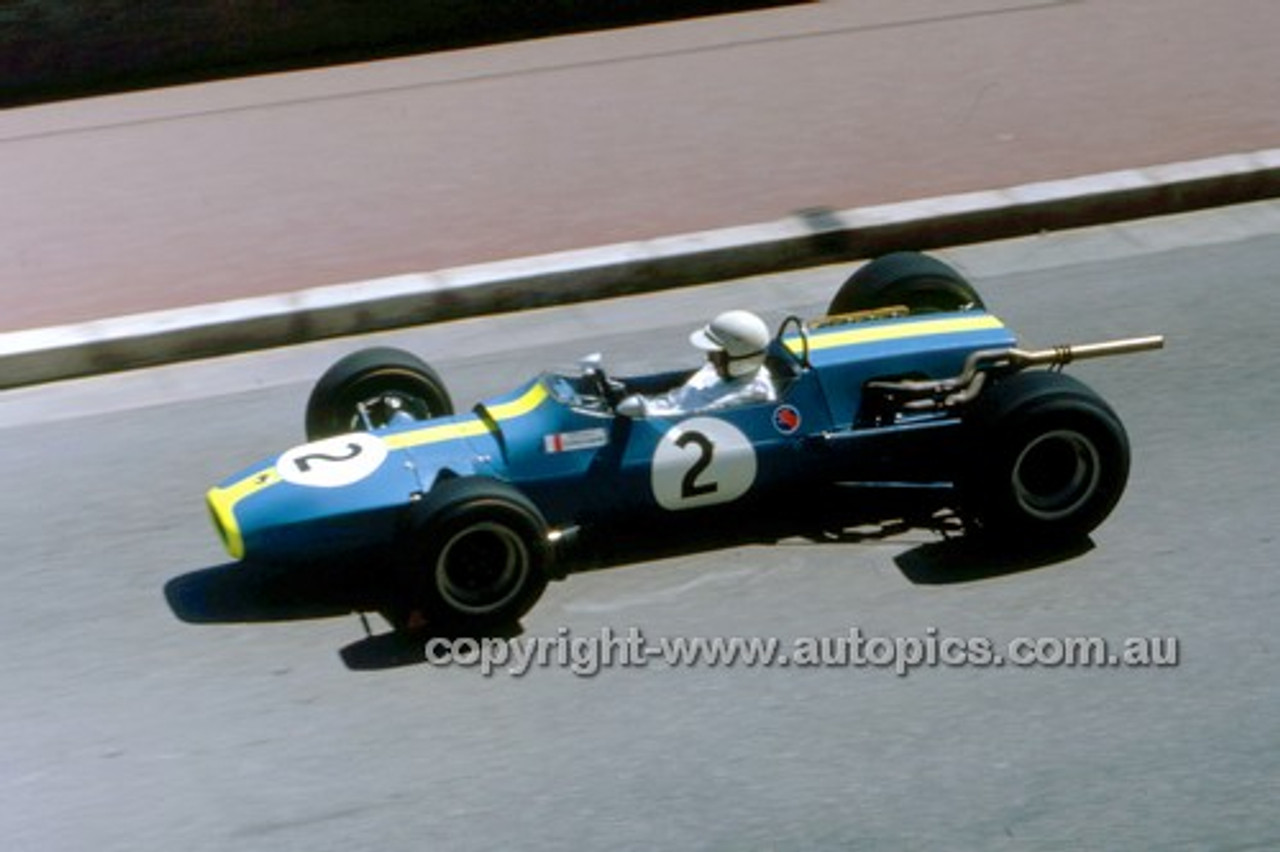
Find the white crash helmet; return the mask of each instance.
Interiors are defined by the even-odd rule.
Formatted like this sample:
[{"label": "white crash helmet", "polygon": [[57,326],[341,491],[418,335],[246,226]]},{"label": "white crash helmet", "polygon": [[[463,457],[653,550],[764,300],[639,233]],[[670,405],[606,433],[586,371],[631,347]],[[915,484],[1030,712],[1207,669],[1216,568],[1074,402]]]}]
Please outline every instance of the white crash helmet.
[{"label": "white crash helmet", "polygon": [[724,371],[733,377],[747,376],[763,365],[770,336],[768,328],[762,319],[749,311],[733,310],[720,314],[704,327],[692,333],[689,340],[696,347],[709,353],[723,353]]}]

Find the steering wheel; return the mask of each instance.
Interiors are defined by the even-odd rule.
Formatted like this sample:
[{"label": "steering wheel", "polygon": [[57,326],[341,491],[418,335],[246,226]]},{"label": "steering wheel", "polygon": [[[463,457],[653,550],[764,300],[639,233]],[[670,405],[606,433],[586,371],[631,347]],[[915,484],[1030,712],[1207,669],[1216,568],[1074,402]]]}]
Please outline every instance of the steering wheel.
[{"label": "steering wheel", "polygon": [[609,379],[602,365],[596,364],[586,371],[585,375],[589,378],[597,395],[603,400],[612,411],[625,395],[625,386],[620,382]]},{"label": "steering wheel", "polygon": [[[782,350],[795,361],[802,369],[807,369],[811,366],[810,359],[810,350],[808,330],[806,324],[799,316],[789,315],[783,320],[778,329],[776,336]],[[798,355],[782,340],[788,326],[794,324],[802,344],[802,350]]]}]

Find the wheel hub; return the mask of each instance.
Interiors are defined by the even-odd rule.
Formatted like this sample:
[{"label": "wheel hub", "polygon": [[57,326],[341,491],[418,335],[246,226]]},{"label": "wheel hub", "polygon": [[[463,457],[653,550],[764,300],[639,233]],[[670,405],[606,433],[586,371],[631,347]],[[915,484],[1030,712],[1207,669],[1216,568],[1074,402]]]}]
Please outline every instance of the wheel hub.
[{"label": "wheel hub", "polygon": [[430,419],[433,413],[426,401],[419,397],[392,390],[361,400],[356,404],[355,413],[348,425],[353,432],[368,428],[382,428],[400,419],[404,419],[416,421]]},{"label": "wheel hub", "polygon": [[1012,478],[1015,496],[1020,506],[1031,516],[1044,520],[1057,520],[1068,516],[1079,509],[1096,491],[1101,475],[1101,463],[1098,450],[1089,438],[1077,431],[1063,429],[1044,433],[1034,438],[1021,450],[1014,463]]},{"label": "wheel hub", "polygon": [[497,609],[508,603],[518,592],[529,565],[529,552],[519,534],[505,525],[492,522],[483,522],[468,527],[454,534],[442,548],[437,559],[436,575],[439,592],[451,606],[464,612],[479,614]]}]

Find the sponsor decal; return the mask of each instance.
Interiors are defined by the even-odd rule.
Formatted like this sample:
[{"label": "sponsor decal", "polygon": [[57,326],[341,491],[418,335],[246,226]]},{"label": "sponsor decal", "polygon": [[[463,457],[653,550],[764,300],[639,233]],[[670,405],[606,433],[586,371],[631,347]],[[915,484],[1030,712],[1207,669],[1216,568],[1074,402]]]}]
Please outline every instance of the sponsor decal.
[{"label": "sponsor decal", "polygon": [[773,424],[780,433],[787,435],[795,433],[800,427],[802,420],[800,413],[793,405],[782,405],[775,409],[773,416]]},{"label": "sponsor decal", "polygon": [[582,430],[552,434],[544,436],[544,448],[547,453],[555,453],[596,448],[608,445],[608,434],[605,428],[593,428]]}]

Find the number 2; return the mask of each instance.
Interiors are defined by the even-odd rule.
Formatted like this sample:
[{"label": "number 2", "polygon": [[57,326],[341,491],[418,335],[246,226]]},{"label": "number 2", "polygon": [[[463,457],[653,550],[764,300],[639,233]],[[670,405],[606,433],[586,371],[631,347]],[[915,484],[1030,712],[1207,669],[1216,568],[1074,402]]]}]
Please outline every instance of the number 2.
[{"label": "number 2", "polygon": [[355,433],[298,446],[287,451],[278,458],[276,468],[282,479],[295,485],[311,488],[335,488],[349,485],[367,478],[379,469],[388,456],[388,448],[378,437],[363,433]]},{"label": "number 2", "polygon": [[753,445],[744,433],[729,421],[710,417],[693,417],[670,428],[659,440],[653,451],[649,474],[653,497],[658,506],[669,511],[680,511],[732,502],[747,493],[755,480],[757,463]]},{"label": "number 2", "polygon": [[700,454],[681,480],[681,497],[687,499],[717,492],[719,486],[715,481],[698,483],[698,477],[711,465],[714,455],[714,445],[708,437],[699,432],[689,431],[682,434],[675,442],[676,446],[683,449],[691,444],[696,444]]},{"label": "number 2", "polygon": [[361,454],[362,448],[360,444],[353,442],[348,442],[346,454],[332,454],[316,452],[296,457],[292,460],[300,473],[310,473],[312,461],[336,462],[342,462],[352,460]]}]

